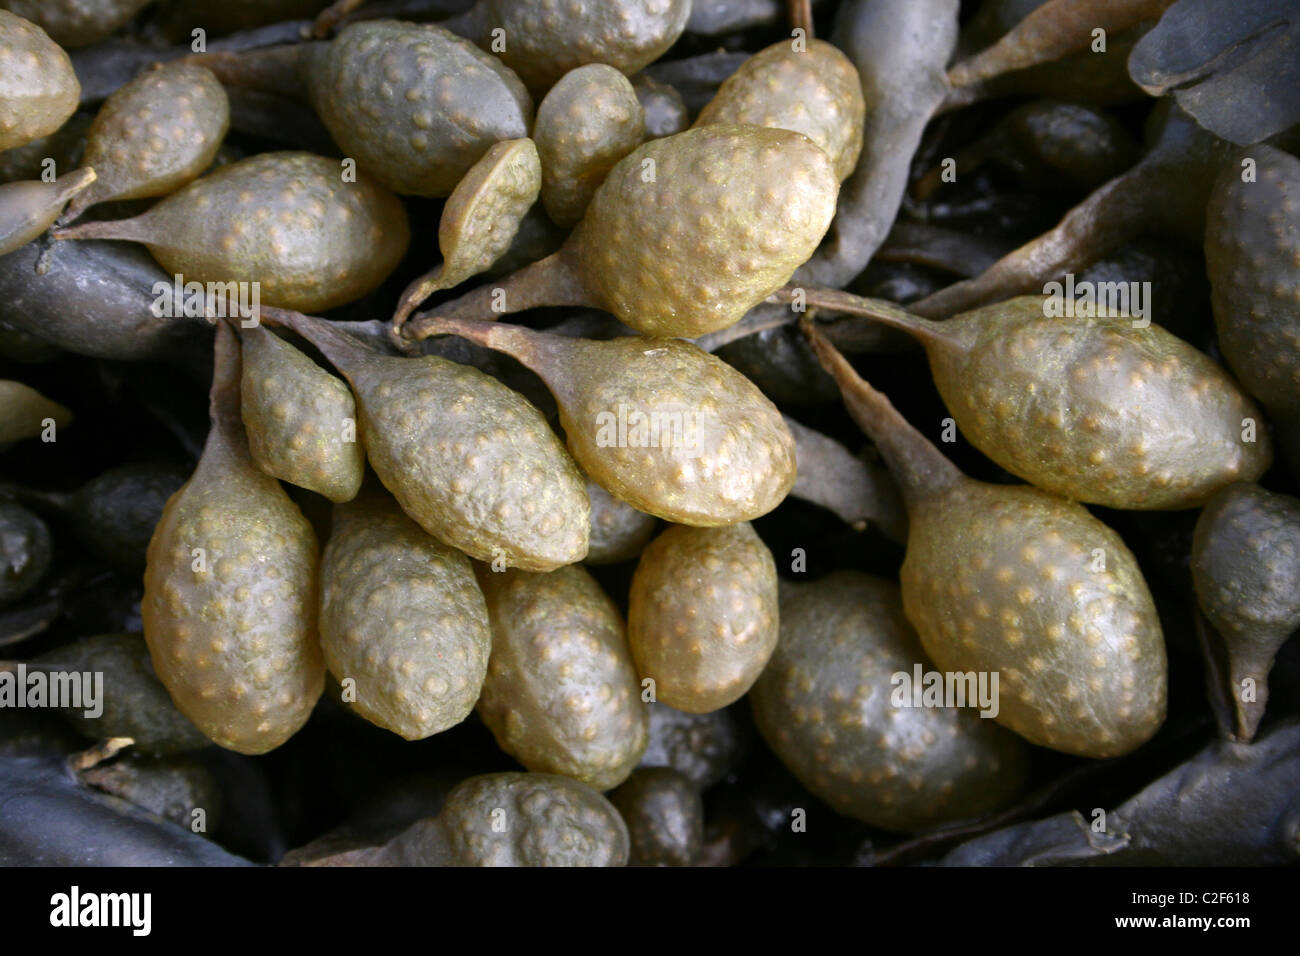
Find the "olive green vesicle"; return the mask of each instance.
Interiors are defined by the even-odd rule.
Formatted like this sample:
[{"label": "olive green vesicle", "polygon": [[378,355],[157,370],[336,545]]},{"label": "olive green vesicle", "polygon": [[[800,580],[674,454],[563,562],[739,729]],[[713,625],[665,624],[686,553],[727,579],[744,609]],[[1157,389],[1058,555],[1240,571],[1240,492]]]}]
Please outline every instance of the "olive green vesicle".
[{"label": "olive green vesicle", "polygon": [[618,497],[642,511],[683,524],[713,526],[749,520],[771,511],[784,499],[795,479],[794,443],[776,407],[748,380],[729,366],[690,343],[675,339],[628,336],[607,340],[593,340],[536,332],[518,326],[465,320],[433,320],[427,327],[433,332],[452,333],[509,354],[539,375],[555,397],[570,451],[588,475]]},{"label": "olive green vesicle", "polygon": [[1027,774],[1027,752],[1020,739],[991,720],[1000,689],[985,680],[984,689],[973,685],[961,706],[916,706],[912,693],[900,696],[896,673],[913,678],[915,665],[933,670],[905,613],[897,584],[855,572],[840,571],[809,584],[782,583],[780,613],[781,634],[773,657],[749,696],[758,728],[772,749],[803,784],[841,813],[891,831],[921,829],[1003,808],[1015,797]]},{"label": "olive green vesicle", "polygon": [[694,125],[747,124],[786,129],[804,134],[828,154],[838,179],[843,181],[855,170],[863,145],[864,120],[866,108],[860,76],[851,61],[836,47],[822,39],[783,40],[755,54],[725,81],[712,101],[700,113]]},{"label": "olive green vesicle", "polygon": [[730,326],[784,283],[815,250],[832,219],[839,186],[827,154],[801,134],[762,126],[705,126],[644,143],[617,163],[600,185],[583,218],[559,252],[513,274],[495,286],[485,286],[433,311],[415,316],[404,332],[411,338],[424,338],[437,317],[493,319],[502,314],[548,305],[589,305],[607,310],[632,328],[649,335],[693,337]]},{"label": "olive green vesicle", "polygon": [[546,0],[480,0],[464,15],[449,22],[448,26],[498,55],[539,96],[569,71],[590,64],[607,64],[629,75],[659,58],[681,36],[690,13],[691,0],[572,0],[562,5]]},{"label": "olive green vesicle", "polygon": [[51,427],[56,431],[73,423],[73,415],[70,410],[46,397],[34,389],[20,382],[0,379],[0,445],[38,436]]},{"label": "olive green vesicle", "polygon": [[338,503],[356,496],[364,477],[365,457],[356,422],[356,403],[348,385],[315,364],[304,354],[260,325],[242,331],[241,412],[253,461],[270,475],[317,492]]},{"label": "olive green vesicle", "polygon": [[502,62],[437,24],[416,24],[382,20],[350,24],[330,43],[308,47],[301,67],[314,108],[346,156],[388,188],[400,194],[445,197],[492,145],[499,141],[527,137],[533,120],[533,102],[519,78]]},{"label": "olive green vesicle", "polygon": [[629,597],[629,640],[640,677],[654,681],[655,699],[690,713],[707,713],[734,703],[750,689],[772,655],[778,639],[777,577],[773,557],[749,523],[717,528],[695,528],[679,525],[667,529],[643,551],[633,579]]},{"label": "olive green vesicle", "polygon": [[962,431],[973,444],[1007,470],[1040,487],[1083,502],[1129,509],[1195,508],[1232,481],[1257,479],[1273,462],[1272,444],[1257,407],[1226,372],[1201,352],[1157,326],[1127,315],[1099,317],[1048,316],[1045,298],[1027,295],[934,323],[886,303],[830,291],[807,290],[808,304],[860,314],[914,335],[925,348],[937,388]]},{"label": "olive green vesicle", "polygon": [[381,846],[349,852],[332,862],[338,865],[387,866],[463,866],[484,867],[625,866],[629,857],[628,828],[614,806],[597,791],[569,777],[540,773],[493,773],[468,778],[451,790],[439,815],[413,824]]},{"label": "olive green vesicle", "polygon": [[368,720],[408,739],[421,739],[454,726],[469,716],[483,686],[492,641],[486,606],[468,558],[429,535],[404,514],[382,489],[370,488],[354,501],[335,507],[333,530],[322,557],[320,639],[328,669],[345,687],[344,701]]},{"label": "olive green vesicle", "polygon": [[78,105],[80,86],[68,55],[39,26],[7,10],[0,9],[0,62],[7,64],[0,76],[0,150],[6,150],[54,133],[72,116]]},{"label": "olive green vesicle", "polygon": [[582,217],[597,188],[615,164],[643,142],[646,116],[631,82],[618,70],[603,64],[594,64],[573,69],[557,82],[539,104],[534,132],[542,165],[541,201],[555,224],[567,228],[576,224]]},{"label": "olive green vesicle", "polygon": [[1300,501],[1291,496],[1273,493],[1244,481],[1224,489],[1209,502],[1199,517],[1193,542],[1191,568],[1199,604],[1225,644],[1228,660],[1227,689],[1236,709],[1237,736],[1248,741],[1255,735],[1269,698],[1268,679],[1276,652],[1300,626]]},{"label": "olive green vesicle", "polygon": [[1167,674],[1163,635],[1152,597],[1134,557],[1120,537],[1076,502],[1030,486],[991,485],[969,479],[899,415],[885,397],[870,387],[812,326],[804,324],[822,361],[840,384],[849,412],[877,445],[901,487],[909,512],[908,546],[901,573],[903,607],[929,658],[943,672],[999,672],[1001,697],[998,721],[1034,743],[1081,756],[1108,757],[1130,752],[1151,737],[1165,720]]},{"label": "olive green vesicle", "polygon": [[303,152],[286,151],[259,154],[221,168],[170,195],[139,216],[129,220],[93,222],[56,231],[56,239],[122,239],[144,243],[167,272],[193,282],[222,284],[231,315],[236,302],[243,312],[251,310],[252,283],[261,304],[301,310],[323,310],[353,301],[376,288],[394,269],[406,251],[410,236],[405,209],[394,195],[360,172],[349,182],[339,161]]},{"label": "olive green vesicle", "polygon": [[1300,159],[1272,146],[1262,144],[1241,150],[1224,163],[1213,185],[1207,210],[1204,246],[1218,341],[1225,358],[1245,387],[1271,411],[1289,417],[1300,415],[1300,343],[1297,339],[1297,317],[1300,312],[1297,290],[1300,279]]},{"label": "olive green vesicle", "polygon": [[59,713],[75,730],[92,740],[120,737],[131,738],[135,751],[162,756],[191,752],[209,746],[211,742],[175,705],[154,672],[147,643],[139,633],[99,635],[85,638],[46,653],[25,664],[29,670],[102,674],[102,713],[87,717],[88,707],[62,707]]},{"label": "olive green vesicle", "polygon": [[228,97],[215,76],[202,66],[182,62],[165,64],[144,73],[111,95],[95,118],[88,132],[83,164],[94,169],[97,179],[70,203],[65,218],[73,221],[86,209],[100,202],[167,195],[194,180],[212,165],[230,124]]},{"label": "olive green vesicle", "polygon": [[477,710],[501,747],[531,770],[570,776],[601,791],[622,783],[635,767],[647,744],[648,716],[621,615],[593,578],[582,567],[570,566],[543,575],[517,571],[496,572],[480,565],[479,573],[492,623],[492,654]]},{"label": "olive green vesicle", "polygon": [[52,182],[40,180],[20,181],[0,185],[0,256],[7,255],[42,235],[62,213],[68,201],[84,191],[96,181],[96,171],[91,168],[82,168],[71,172]]},{"label": "olive green vesicle", "polygon": [[434,292],[452,287],[491,267],[508,252],[528,212],[536,202],[542,185],[542,169],[536,145],[531,139],[505,140],[492,146],[458,183],[444,207],[438,233],[438,243],[443,256],[443,264],[412,282],[402,296],[393,320],[400,326],[409,314]]},{"label": "olive green vesicle", "polygon": [[154,0],[3,0],[0,6],[38,25],[57,43],[66,48],[84,47],[97,43],[121,29]]},{"label": "olive green vesicle", "polygon": [[324,666],[317,637],[318,548],[315,532],[275,479],[258,469],[249,454],[239,415],[239,359],[235,333],[226,324],[219,325],[211,403],[211,432],[193,477],[168,503],[149,546],[141,615],[155,670],[179,709],[208,737],[225,748],[248,754],[262,754],[282,744],[305,723],[324,687]]},{"label": "olive green vesicle", "polygon": [[534,571],[548,571],[583,559],[588,548],[589,506],[581,473],[540,412],[520,395],[479,370],[434,356],[402,358],[376,352],[325,322],[294,313],[263,310],[266,317],[290,327],[318,347],[350,382],[357,399],[359,428],[371,466],[408,515],[429,533],[476,559]]}]

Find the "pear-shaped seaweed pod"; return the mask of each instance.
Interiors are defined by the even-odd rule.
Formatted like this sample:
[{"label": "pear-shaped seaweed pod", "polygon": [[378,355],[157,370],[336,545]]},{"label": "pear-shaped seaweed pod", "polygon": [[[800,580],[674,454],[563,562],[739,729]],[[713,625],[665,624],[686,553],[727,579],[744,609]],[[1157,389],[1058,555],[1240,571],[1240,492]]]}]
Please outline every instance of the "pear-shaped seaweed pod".
[{"label": "pear-shaped seaweed pod", "polygon": [[239,412],[239,357],[235,333],[223,322],[218,328],[211,399],[211,431],[194,475],[168,502],[149,545],[141,614],[154,668],[179,709],[216,744],[245,754],[261,754],[280,746],[305,723],[324,688],[324,666],[317,636],[318,543],[312,527],[276,480],[255,465],[248,451]]},{"label": "pear-shaped seaweed pod", "polygon": [[598,187],[613,166],[642,142],[645,133],[644,110],[630,81],[621,72],[603,64],[593,64],[570,71],[551,90],[539,105],[534,132],[542,162],[543,177],[541,197],[548,214],[557,225],[568,228],[578,223]]},{"label": "pear-shaped seaweed pod", "polygon": [[560,250],[492,285],[486,285],[429,312],[416,315],[402,332],[415,340],[430,334],[429,321],[438,317],[493,319],[505,314],[553,304],[603,308],[633,328],[647,335],[694,337],[731,326],[785,282],[812,255],[833,219],[839,186],[829,157],[804,135],[786,130],[746,125],[703,126],[642,144],[616,164],[597,190],[583,218]]},{"label": "pear-shaped seaweed pod", "polygon": [[864,316],[912,335],[925,347],[936,386],[963,433],[979,449],[1009,471],[1038,486],[1076,500],[1124,509],[1169,509],[1198,507],[1232,481],[1257,479],[1273,463],[1272,443],[1256,405],[1224,370],[1203,353],[1156,325],[1125,316],[1048,316],[1042,296],[1022,296],[938,322],[921,318],[888,303],[828,290],[802,290],[808,305]]},{"label": "pear-shaped seaweed pod", "polygon": [[543,575],[517,571],[494,572],[480,565],[479,575],[492,623],[492,654],[477,710],[501,747],[532,771],[565,774],[603,791],[623,783],[639,762],[648,742],[648,712],[628,645],[624,621],[613,602],[584,568],[572,565]]},{"label": "pear-shaped seaweed pod", "polygon": [[1032,742],[1081,756],[1110,757],[1130,752],[1153,735],[1164,720],[1166,708],[1166,656],[1159,619],[1138,563],[1119,535],[1074,502],[1030,486],[991,485],[969,479],[897,413],[887,399],[860,378],[845,359],[805,319],[804,326],[822,362],[839,384],[851,415],[877,445],[901,487],[909,514],[909,536],[901,576],[903,607],[932,662],[943,671],[999,673],[1001,693],[997,720]]},{"label": "pear-shaped seaweed pod", "polygon": [[351,678],[356,689],[352,707],[368,720],[408,739],[421,739],[459,724],[472,710],[482,690],[492,641],[487,609],[468,557],[430,536],[406,516],[382,489],[368,488],[354,500],[335,508],[333,529],[322,559],[320,638],[327,665],[340,682]]},{"label": "pear-shaped seaweed pod", "polygon": [[528,136],[533,118],[533,101],[517,76],[498,59],[439,25],[377,20],[349,25],[331,43],[309,45],[300,64],[310,98],[321,120],[347,156],[355,158],[357,165],[396,193],[436,197],[446,196],[494,143]]},{"label": "pear-shaped seaweed pod", "polygon": [[1224,489],[1210,501],[1199,517],[1193,541],[1191,567],[1199,604],[1221,637],[1227,650],[1229,691],[1236,711],[1238,735],[1247,741],[1253,738],[1268,702],[1268,677],[1276,652],[1300,626],[1300,502],[1291,496],[1273,493],[1251,483],[1241,482]]},{"label": "pear-shaped seaweed pod", "polygon": [[852,62],[833,44],[813,38],[803,43],[784,39],[756,53],[728,78],[698,116],[695,125],[726,124],[751,124],[792,130],[806,135],[827,153],[841,182],[855,170],[862,148],[866,106],[860,77]]},{"label": "pear-shaped seaweed pod", "polygon": [[735,702],[753,686],[772,654],[778,640],[778,584],[773,556],[750,524],[742,523],[719,528],[669,527],[642,552],[629,592],[628,638],[640,675],[654,682],[655,699],[677,709],[697,714],[713,712]]},{"label": "pear-shaped seaweed pod", "polygon": [[344,383],[318,366],[300,351],[261,325],[241,331],[242,352],[241,409],[252,457],[266,473],[319,493],[335,502],[349,501],[358,493],[364,476],[365,458],[356,427],[356,403],[351,392]]},{"label": "pear-shaped seaweed pod", "polygon": [[25,180],[0,185],[0,256],[4,256],[37,238],[49,228],[60,215],[69,201],[90,186],[97,177],[93,168],[82,168],[71,172],[52,182],[37,180]]},{"label": "pear-shaped seaweed pod", "polygon": [[0,111],[0,151],[16,147],[56,132],[76,112],[81,90],[80,84],[67,53],[38,26],[4,9],[0,9]]},{"label": "pear-shaped seaweed pod", "polygon": [[489,268],[507,253],[527,214],[535,203],[541,189],[542,171],[537,146],[527,138],[500,142],[491,147],[456,186],[444,207],[438,230],[438,244],[444,260],[439,266],[412,282],[404,292],[392,320],[398,329],[411,312],[436,291],[452,287]]},{"label": "pear-shaped seaweed pod", "polygon": [[259,154],[228,165],[171,194],[134,219],[90,222],[54,232],[57,239],[120,239],[144,243],[157,261],[170,273],[182,275],[184,279],[236,288],[236,282],[256,291],[260,304],[321,311],[354,301],[379,286],[400,262],[411,237],[402,201],[361,173],[354,182],[346,182],[337,161],[305,152],[284,151]]},{"label": "pear-shaped seaweed pod", "polygon": [[778,410],[746,377],[695,345],[678,339],[627,336],[602,341],[563,336],[501,323],[464,320],[437,320],[428,327],[434,331],[456,334],[514,357],[541,377],[555,397],[570,451],[584,470],[607,490],[642,511],[685,525],[714,526],[750,520],[770,511],[784,499],[796,479],[795,443]]},{"label": "pear-shaped seaweed pod", "polygon": [[588,549],[590,508],[582,475],[543,415],[522,396],[479,370],[431,355],[414,358],[390,356],[373,350],[331,324],[302,314],[263,308],[263,320],[292,329],[317,347],[350,382],[357,400],[359,432],[374,471],[410,517],[427,532],[476,559],[532,571],[547,571],[582,560]]},{"label": "pear-shaped seaweed pod", "polygon": [[656,60],[672,46],[684,30],[692,8],[689,0],[491,0],[481,0],[468,11],[448,23],[449,27],[495,53],[540,96],[567,72],[588,64],[603,63],[629,75]]},{"label": "pear-shaped seaweed pod", "polygon": [[100,202],[167,195],[194,180],[212,165],[229,127],[229,102],[224,89],[212,72],[199,65],[182,61],[164,64],[143,73],[108,97],[88,130],[83,165],[94,167],[97,179],[70,203],[65,219],[76,219],[84,210]]},{"label": "pear-shaped seaweed pod", "polygon": [[1244,150],[1222,166],[1208,204],[1204,246],[1218,341],[1226,360],[1248,390],[1272,412],[1290,417],[1300,416],[1300,270],[1300,159],[1264,143]]},{"label": "pear-shaped seaweed pod", "polygon": [[97,43],[121,29],[153,0],[5,0],[3,6],[12,12],[31,21],[45,30],[54,41],[66,48],[84,47]]},{"label": "pear-shaped seaweed pod", "polygon": [[985,682],[986,698],[979,699],[979,684],[962,685],[962,706],[916,706],[910,684],[901,684],[896,675],[914,676],[916,664],[930,670],[915,633],[905,618],[898,587],[892,582],[851,571],[839,571],[811,583],[781,583],[780,638],[772,660],[749,695],[757,726],[769,745],[791,772],[839,812],[889,830],[922,829],[1001,808],[1017,794],[1027,774],[1027,750],[1018,737],[989,719],[999,689]]}]

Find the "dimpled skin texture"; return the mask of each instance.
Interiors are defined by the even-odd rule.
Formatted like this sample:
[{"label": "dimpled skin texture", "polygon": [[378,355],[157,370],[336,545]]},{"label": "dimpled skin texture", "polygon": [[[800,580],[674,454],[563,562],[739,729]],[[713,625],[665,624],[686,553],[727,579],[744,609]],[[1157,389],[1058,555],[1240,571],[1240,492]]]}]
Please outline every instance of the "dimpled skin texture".
[{"label": "dimpled skin texture", "polygon": [[136,220],[138,237],[167,272],[200,282],[259,282],[261,303],[305,312],[322,311],[351,302],[376,288],[391,273],[405,253],[409,239],[407,216],[399,199],[359,173],[355,183],[343,182],[339,161],[301,152],[262,153],[226,166],[164,199]]},{"label": "dimpled skin texture", "polygon": [[571,776],[601,791],[622,783],[638,763],[648,741],[648,716],[618,610],[587,571],[571,565],[546,574],[482,571],[480,575],[492,623],[492,654],[478,710],[500,746],[530,770]]},{"label": "dimpled skin texture", "polygon": [[[1271,465],[1272,446],[1258,409],[1223,370],[1201,352],[1157,326],[1133,328],[1131,318],[1044,318],[1042,296],[1025,296],[952,319],[970,332],[968,347],[954,348],[941,341],[926,343],[937,388],[963,432],[975,446],[1012,473],[1043,488],[1077,500],[1119,508],[1187,508],[1201,505],[1218,489],[1238,479],[1255,479]],[[1243,441],[1244,419],[1255,421],[1255,441]]]},{"label": "dimpled skin texture", "polygon": [[[314,530],[276,480],[257,469],[244,450],[214,431],[192,478],[168,503],[149,545],[141,615],[155,670],[179,709],[217,745],[246,754],[261,754],[280,746],[306,722],[324,687],[324,668],[316,632],[318,552]],[[196,547],[204,549],[204,570],[194,570]]]},{"label": "dimpled skin texture", "polygon": [[0,150],[5,150],[53,133],[76,111],[81,88],[68,55],[39,27],[5,10],[0,10]]},{"label": "dimpled skin texture", "polygon": [[492,642],[486,606],[468,558],[422,531],[381,491],[336,508],[334,527],[322,560],[320,629],[322,646],[329,671],[340,681],[351,677],[356,683],[356,699],[351,706],[365,718],[410,740],[421,739],[459,724],[471,712],[482,688]]},{"label": "dimpled skin texture", "polygon": [[1249,148],[1248,155],[1256,160],[1256,182],[1241,182],[1242,168],[1237,158],[1227,164],[1216,180],[1207,206],[1205,251],[1213,309],[1220,347],[1227,361],[1245,387],[1272,411],[1300,415],[1300,158],[1263,144]]},{"label": "dimpled skin texture", "polygon": [[720,710],[705,714],[691,714],[677,710],[660,701],[650,705],[650,741],[640,763],[642,767],[670,767],[681,773],[700,790],[705,790],[722,781],[738,761],[744,749],[741,727],[731,710]]},{"label": "dimpled skin texture", "polygon": [[690,866],[698,856],[703,845],[704,809],[701,795],[687,778],[671,768],[644,768],[637,771],[609,797],[628,825],[630,844],[629,866]]},{"label": "dimpled skin texture", "polygon": [[589,507],[582,476],[541,413],[517,393],[478,370],[433,356],[411,359],[373,355],[348,374],[358,395],[362,434],[372,467],[406,512],[428,532],[483,562],[502,557],[506,565],[532,571],[548,571],[583,559],[588,547]]},{"label": "dimpled skin texture", "polygon": [[825,151],[831,159],[837,177],[841,182],[853,172],[863,145],[865,106],[860,76],[850,60],[832,44],[813,38],[802,51],[795,52],[792,40],[782,40],[749,58],[724,82],[713,99],[702,110],[694,125],[749,124],[801,132]]},{"label": "dimpled skin texture", "polygon": [[839,185],[826,153],[799,133],[753,126],[707,126],[647,142],[619,162],[598,189],[574,235],[579,243],[578,269],[585,286],[619,319],[647,335],[693,337],[728,327],[790,279],[796,268],[811,256],[829,226],[836,206]]},{"label": "dimpled skin texture", "polygon": [[1014,797],[1026,777],[1027,757],[1022,742],[991,719],[981,718],[974,700],[962,708],[896,706],[893,673],[912,674],[916,662],[931,670],[915,633],[904,616],[897,585],[856,572],[836,572],[810,584],[781,583],[781,633],[776,653],[749,695],[757,727],[782,762],[811,791],[842,814],[894,832],[920,829],[998,809]]},{"label": "dimpled skin texture", "polygon": [[444,255],[443,280],[448,287],[491,266],[508,250],[525,215],[536,201],[541,187],[542,171],[536,145],[527,138],[495,143],[458,184],[445,205],[439,227],[439,245]]},{"label": "dimpled skin texture", "polygon": [[268,474],[319,493],[335,502],[349,501],[357,494],[364,476],[365,457],[356,426],[356,404],[351,391],[342,381],[320,368],[304,354],[261,326],[241,331],[243,363],[241,386],[241,411],[253,460]]},{"label": "dimpled skin texture", "polygon": [[568,228],[580,220],[593,195],[611,168],[641,143],[644,135],[644,111],[629,80],[617,70],[601,63],[574,69],[557,82],[539,105],[534,133],[543,167],[542,200],[549,216],[559,226]]},{"label": "dimpled skin texture", "polygon": [[[544,376],[559,400],[560,418],[570,450],[589,475],[616,496],[645,512],[676,522],[698,526],[722,525],[753,519],[774,509],[787,495],[796,477],[795,443],[775,406],[750,381],[725,363],[686,341],[628,336],[606,341],[584,341],[578,348],[570,377]],[[625,435],[620,435],[620,421],[626,423]]]},{"label": "dimpled skin texture", "polygon": [[912,508],[907,552],[901,571],[904,608],[937,670],[1000,672],[1000,710],[996,720],[1033,743],[1081,756],[1102,758],[1126,754],[1151,737],[1163,722],[1166,708],[1166,659],[1162,633],[1151,596],[1134,558],[1119,536],[1078,505],[1032,487],[987,485],[964,480]]},{"label": "dimpled skin texture", "polygon": [[476,776],[456,786],[449,794],[438,820],[444,838],[448,863],[465,866],[624,866],[628,860],[629,840],[626,826],[616,809],[594,789],[568,777],[537,773],[499,773]]},{"label": "dimpled skin texture", "polygon": [[629,640],[640,676],[655,679],[656,699],[680,710],[698,714],[717,710],[739,699],[751,687],[770,658],[778,638],[778,604],[777,579],[773,557],[748,522],[720,528],[670,527],[645,549],[634,575],[629,596]]},{"label": "dimpled skin texture", "polygon": [[[1224,640],[1229,652],[1230,680],[1239,723],[1248,739],[1261,719],[1268,693],[1267,679],[1275,653],[1300,625],[1300,501],[1244,482],[1227,487],[1210,502],[1199,517],[1194,536],[1191,567],[1200,606]],[[1253,677],[1257,685],[1254,701],[1242,700],[1242,680]]]},{"label": "dimpled skin texture", "polygon": [[591,63],[605,63],[629,75],[656,60],[671,47],[683,31],[690,14],[691,0],[482,0],[483,46],[492,43],[491,29],[503,29],[506,48],[497,55],[533,90],[546,90],[570,70]]},{"label": "dimpled skin texture", "polygon": [[497,141],[526,137],[533,119],[532,101],[519,79],[498,60],[437,25],[374,21],[349,25],[323,50],[310,54],[306,62],[313,105],[337,144],[364,169],[397,193],[435,197],[448,196],[468,170]]},{"label": "dimpled skin texture", "polygon": [[590,506],[590,526],[589,549],[584,562],[589,565],[614,564],[637,557],[658,527],[655,518],[614,497],[594,481],[588,478],[586,485]]},{"label": "dimpled skin texture", "polygon": [[201,175],[214,160],[229,127],[229,102],[223,87],[209,69],[178,61],[147,71],[111,95],[95,118],[89,131],[83,164],[94,167],[98,179],[72,202],[68,218],[75,218],[78,211],[103,201],[167,195]]},{"label": "dimpled skin texture", "polygon": [[40,26],[60,45],[69,48],[90,45],[109,36],[125,25],[152,0],[0,0],[0,6]]}]

